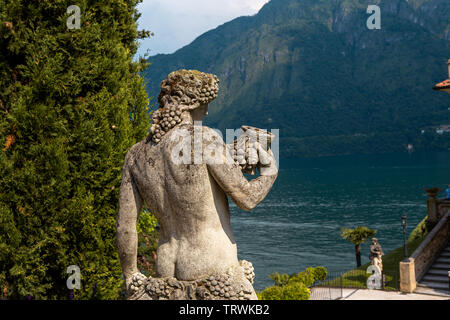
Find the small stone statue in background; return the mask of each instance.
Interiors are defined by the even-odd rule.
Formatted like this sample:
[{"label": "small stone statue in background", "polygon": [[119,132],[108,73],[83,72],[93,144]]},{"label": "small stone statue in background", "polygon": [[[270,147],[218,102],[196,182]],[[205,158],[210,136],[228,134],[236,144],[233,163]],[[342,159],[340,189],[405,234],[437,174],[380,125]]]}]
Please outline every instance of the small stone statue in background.
[{"label": "small stone statue in background", "polygon": [[383,254],[384,256],[381,245],[378,243],[378,239],[376,238],[372,238],[372,244],[370,247],[370,255],[369,257],[373,265],[377,266],[380,270],[381,271],[383,270],[382,259]]},{"label": "small stone statue in background", "polygon": [[[132,146],[125,159],[119,202],[119,210],[117,218],[117,245],[129,299],[138,300],[184,299],[189,300],[232,299],[246,300],[257,299],[253,286],[254,270],[251,263],[244,260],[238,261],[236,243],[230,222],[229,198],[240,208],[246,211],[251,210],[265,198],[277,177],[278,171],[273,153],[268,147],[273,137],[259,129],[243,127],[250,139],[241,138],[227,146],[218,133],[210,128],[202,126],[201,122],[208,113],[208,105],[218,96],[219,80],[215,75],[189,70],[172,72],[161,84],[161,92],[158,99],[160,106],[152,115],[153,121],[148,138]],[[160,227],[156,266],[156,278],[146,277],[137,270],[137,253],[138,237],[135,224],[144,205],[157,217]],[[255,173],[257,167],[261,176],[248,181],[242,171]],[[257,139],[251,139],[257,133],[261,133]],[[263,143],[264,138],[269,139],[268,143]]]}]

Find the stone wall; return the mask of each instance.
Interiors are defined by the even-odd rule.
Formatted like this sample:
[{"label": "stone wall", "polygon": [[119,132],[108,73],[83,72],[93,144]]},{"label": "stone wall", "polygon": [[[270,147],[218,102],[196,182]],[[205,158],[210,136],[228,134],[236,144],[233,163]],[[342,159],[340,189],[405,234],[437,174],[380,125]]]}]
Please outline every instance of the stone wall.
[{"label": "stone wall", "polygon": [[449,229],[449,222],[448,218],[450,215],[446,214],[435,227],[416,250],[412,255],[411,258],[414,259],[414,265],[416,281],[420,281],[420,280],[431,265],[440,252],[446,245],[448,243]]},{"label": "stone wall", "polygon": [[446,214],[450,212],[450,200],[442,199],[437,199],[434,197],[430,197],[427,201],[427,206],[428,222],[432,224],[433,225],[439,222]]},{"label": "stone wall", "polygon": [[[400,262],[400,288],[402,292],[412,293],[415,289],[418,283],[433,263],[443,248],[448,244],[450,237],[450,212],[447,212],[440,220],[437,224],[411,256],[407,262]],[[441,206],[447,210],[447,206]]]},{"label": "stone wall", "polygon": [[442,199],[436,199],[437,191],[428,190],[427,192],[429,197],[427,201],[427,225],[434,228],[432,230],[407,261],[400,262],[400,288],[402,292],[410,293],[414,291],[418,283],[431,266],[442,249],[449,243],[450,235],[450,200]]},{"label": "stone wall", "polygon": [[449,213],[450,213],[450,200],[437,200],[437,215],[439,219]]}]

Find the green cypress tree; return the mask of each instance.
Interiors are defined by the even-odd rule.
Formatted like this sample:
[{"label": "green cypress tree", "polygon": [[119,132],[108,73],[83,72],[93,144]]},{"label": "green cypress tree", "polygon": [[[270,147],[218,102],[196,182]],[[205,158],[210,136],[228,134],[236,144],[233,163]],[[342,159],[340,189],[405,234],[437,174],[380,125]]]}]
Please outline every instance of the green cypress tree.
[{"label": "green cypress tree", "polygon": [[136,8],[140,0],[77,0],[76,4],[81,10],[81,24],[79,29],[68,29],[67,21],[72,14],[66,10],[74,1],[57,0],[48,1],[0,0],[0,277],[0,295],[6,295],[8,299],[21,299],[29,296],[33,299],[66,299],[70,296],[66,285],[68,265],[78,265],[81,270],[81,289],[74,292],[75,299],[90,299],[96,285],[96,299],[119,299],[122,284],[121,271],[115,244],[115,222],[123,161],[126,153],[133,144],[145,137],[149,126],[148,99],[140,72],[147,66],[143,59],[134,62],[138,39],[150,36],[149,31],[137,31],[137,20],[140,16]]}]

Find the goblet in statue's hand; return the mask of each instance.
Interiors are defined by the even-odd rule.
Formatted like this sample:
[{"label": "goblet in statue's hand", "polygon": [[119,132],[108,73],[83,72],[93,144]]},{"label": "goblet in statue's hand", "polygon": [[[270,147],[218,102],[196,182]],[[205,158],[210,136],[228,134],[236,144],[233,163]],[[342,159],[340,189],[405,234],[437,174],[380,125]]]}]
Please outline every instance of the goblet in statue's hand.
[{"label": "goblet in statue's hand", "polygon": [[[243,133],[234,143],[235,161],[240,165],[242,172],[255,175],[259,163],[261,163],[258,149],[264,150],[263,156],[266,154],[270,147],[272,141],[275,137],[273,134],[265,130],[249,126],[242,126]],[[263,166],[269,161],[263,161]]]},{"label": "goblet in statue's hand", "polygon": [[259,171],[262,176],[272,176],[277,174],[278,170],[275,158],[273,153],[271,149],[266,150],[258,143],[257,145],[259,160],[257,167]]}]

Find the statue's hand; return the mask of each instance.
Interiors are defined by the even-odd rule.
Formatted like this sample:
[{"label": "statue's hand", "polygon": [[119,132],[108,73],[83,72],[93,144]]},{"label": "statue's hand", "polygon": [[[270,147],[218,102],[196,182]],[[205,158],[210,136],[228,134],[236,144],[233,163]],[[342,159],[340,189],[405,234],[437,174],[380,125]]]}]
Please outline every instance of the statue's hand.
[{"label": "statue's hand", "polygon": [[278,170],[275,158],[273,153],[270,149],[267,151],[258,144],[257,146],[258,150],[259,158],[258,168],[262,176],[272,176],[277,174]]}]

